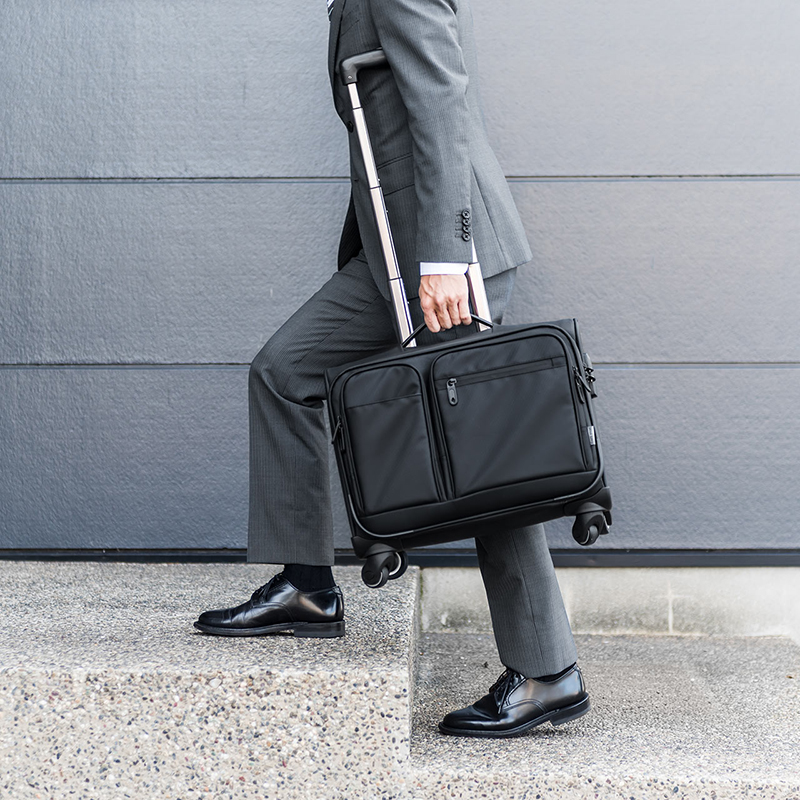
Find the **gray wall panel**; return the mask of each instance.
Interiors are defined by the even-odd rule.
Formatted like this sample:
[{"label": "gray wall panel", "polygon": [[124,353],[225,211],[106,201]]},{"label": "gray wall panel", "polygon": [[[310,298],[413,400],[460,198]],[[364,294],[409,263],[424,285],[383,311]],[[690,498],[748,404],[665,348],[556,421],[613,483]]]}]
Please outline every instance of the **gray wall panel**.
[{"label": "gray wall panel", "polygon": [[[125,3],[4,1],[0,6],[0,211],[0,397],[0,547],[239,547],[245,544],[247,477],[246,368],[209,365],[247,362],[270,333],[331,273],[348,191],[344,180],[299,181],[295,178],[344,176],[346,135],[331,106],[325,60],[327,25],[323,1],[130,0]],[[778,0],[690,3],[473,0],[490,135],[508,175],[556,177],[512,183],[534,250],[534,261],[521,272],[508,321],[578,316],[600,372],[601,429],[617,511],[609,547],[796,547],[798,424],[794,413],[800,378],[800,262],[800,154],[795,141],[800,121],[800,4]],[[187,368],[7,368],[2,364],[87,363],[209,364]],[[334,475],[337,544],[347,546],[349,539]],[[553,546],[571,546],[566,525],[549,527]],[[684,176],[761,175],[761,179],[686,180]],[[603,180],[602,176],[671,176],[675,179]],[[714,362],[754,363],[727,369]]]},{"label": "gray wall panel", "polygon": [[[7,402],[0,423],[0,455],[5,470],[0,492],[0,547],[242,547],[245,543],[247,496],[246,368],[78,368],[0,369],[0,391]],[[800,472],[800,425],[795,409],[800,390],[800,370],[785,368],[694,369],[690,368],[608,369],[599,372],[599,424],[615,506],[615,526],[601,546],[619,548],[797,547],[797,476]],[[333,476],[338,546],[347,547],[349,540],[339,498],[338,477]],[[574,546],[565,524],[549,525],[551,546]]]},{"label": "gray wall panel", "polygon": [[[40,183],[0,185],[0,197],[7,211],[0,241],[5,269],[0,273],[0,313],[7,323],[0,341],[0,359],[6,363],[71,362],[248,362],[265,338],[333,272],[338,233],[348,199],[346,183]],[[511,184],[535,252],[533,263],[521,270],[508,321],[578,316],[589,346],[596,361],[800,361],[800,318],[795,311],[800,288],[800,180],[738,181],[541,181]]]},{"label": "gray wall panel", "polygon": [[800,125],[800,54],[800,4],[786,0],[678,0],[668,3],[646,0],[535,2],[528,0],[474,1],[484,87],[488,88],[486,107],[493,139],[507,175],[783,174],[800,172],[800,152],[794,135]]},{"label": "gray wall panel", "polygon": [[33,3],[29,0],[3,0],[0,11],[3,46],[0,50],[0,125],[4,145],[0,150],[0,175],[5,177],[346,175],[346,132],[333,111],[326,62],[328,24],[323,0],[313,2],[237,0],[219,3],[214,0],[127,0],[121,4],[79,0]]},{"label": "gray wall panel", "polygon": [[[797,519],[800,509],[796,486],[800,469],[800,424],[796,410],[800,389],[800,368],[670,368],[604,369],[598,373],[598,423],[614,505],[614,526],[600,546],[618,548],[798,548]],[[551,547],[574,545],[566,525],[561,522],[548,526]]]},{"label": "gray wall panel", "polygon": [[240,368],[98,368],[0,369],[0,396],[4,397],[0,426],[0,461],[3,465],[3,479],[0,483],[0,547],[33,548],[165,547],[170,548],[245,547],[247,506],[247,369]]},{"label": "gray wall panel", "polygon": [[[5,45],[0,54],[0,127],[3,131],[0,176],[65,176],[346,175],[343,129],[334,115],[328,93],[325,57],[327,26],[322,0],[299,3],[294,0],[218,2],[211,0],[133,0],[124,4],[71,0],[53,4],[4,0],[0,12]],[[800,124],[800,48],[800,5],[782,0],[749,0],[663,3],[628,0],[607,5],[581,0],[560,3],[475,0],[474,5],[490,128],[503,167],[512,175],[800,173],[800,156],[794,134]]]},{"label": "gray wall panel", "polygon": [[521,270],[508,320],[555,319],[573,315],[581,321],[588,346],[595,361],[647,362],[704,361],[800,361],[800,316],[797,312],[800,283],[800,180],[756,180],[577,181],[512,183],[512,190],[523,216],[534,253],[533,263]]},{"label": "gray wall panel", "polygon": [[345,181],[301,183],[247,182],[221,183],[56,183],[0,184],[0,202],[6,211],[0,231],[0,315],[5,323],[0,334],[0,363],[248,362],[271,333],[336,269],[336,248],[349,194]]}]

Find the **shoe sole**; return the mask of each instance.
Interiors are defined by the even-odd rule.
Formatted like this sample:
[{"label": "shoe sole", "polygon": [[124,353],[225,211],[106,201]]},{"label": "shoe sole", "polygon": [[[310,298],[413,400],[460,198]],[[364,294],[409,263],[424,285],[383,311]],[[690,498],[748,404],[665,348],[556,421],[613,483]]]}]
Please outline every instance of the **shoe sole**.
[{"label": "shoe sole", "polygon": [[198,622],[194,622],[194,627],[204,633],[221,636],[260,636],[292,631],[295,638],[333,638],[345,636],[345,621],[328,623],[284,623],[254,628],[227,628],[208,625]]},{"label": "shoe sole", "polygon": [[577,703],[546,713],[528,722],[513,728],[497,731],[487,731],[456,728],[451,728],[440,723],[438,727],[441,733],[448,735],[490,738],[507,738],[520,735],[539,725],[549,721],[554,726],[561,725],[576,719],[588,713],[591,707],[589,698],[587,697]]}]

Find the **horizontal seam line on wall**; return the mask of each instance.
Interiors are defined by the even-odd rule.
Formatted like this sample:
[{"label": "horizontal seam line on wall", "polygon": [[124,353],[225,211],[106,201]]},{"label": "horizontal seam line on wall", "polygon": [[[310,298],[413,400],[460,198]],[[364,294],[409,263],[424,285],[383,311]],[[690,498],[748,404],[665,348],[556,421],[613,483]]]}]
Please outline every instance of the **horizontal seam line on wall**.
[{"label": "horizontal seam line on wall", "polygon": [[800,362],[790,361],[778,361],[774,362],[595,362],[594,367],[599,369],[614,370],[657,369],[795,369],[800,368]]},{"label": "horizontal seam line on wall", "polygon": [[[108,362],[78,362],[72,363],[42,362],[20,363],[0,363],[0,369],[158,369],[162,368],[175,369],[210,369],[225,368],[240,369],[249,367],[249,362],[124,362],[120,363]],[[672,369],[800,369],[800,362],[786,361],[784,362],[594,362],[593,367],[600,370]]]},{"label": "horizontal seam line on wall", "polygon": [[284,176],[190,176],[136,177],[89,177],[67,176],[50,176],[48,177],[0,177],[0,183],[31,184],[63,183],[82,184],[169,184],[214,183],[323,183],[337,184],[349,181],[348,176],[304,176],[300,177]]},{"label": "horizontal seam line on wall", "polygon": [[[609,549],[595,550],[550,548],[551,555],[557,567],[726,567],[800,567],[800,550],[783,548],[729,549]],[[202,548],[147,548],[135,549],[113,548],[45,548],[0,549],[0,560],[64,562],[75,561],[94,561],[146,563],[245,563],[247,549],[238,547]],[[409,552],[409,559],[412,564],[425,567],[466,566],[477,567],[477,557],[474,550],[458,548],[431,548]],[[361,563],[349,549],[336,548],[336,564],[340,566]]]},{"label": "horizontal seam line on wall", "polygon": [[[98,176],[92,177],[70,176],[43,176],[39,177],[0,177],[0,183],[25,184],[69,183],[103,184],[157,184],[228,183],[278,183],[301,184],[329,183],[336,184],[349,181],[348,176],[166,176],[132,177]],[[725,181],[730,180],[775,181],[794,181],[800,179],[800,174],[790,173],[725,173],[687,174],[638,174],[536,175],[506,175],[507,180],[514,183],[539,182],[562,182],[689,181]]]},{"label": "horizontal seam line on wall", "polygon": [[0,364],[0,369],[19,369],[23,370],[48,369],[60,370],[79,369],[218,369],[237,369],[249,368],[249,363],[235,362],[203,362],[199,363],[157,362],[114,363],[110,362],[82,363],[45,363],[16,363]]},{"label": "horizontal seam line on wall", "polygon": [[600,175],[552,175],[506,176],[508,181],[515,182],[599,181],[619,182],[630,181],[701,181],[734,180],[795,180],[800,179],[800,174],[788,173],[761,174],[757,173],[711,173],[707,174],[666,174]]}]

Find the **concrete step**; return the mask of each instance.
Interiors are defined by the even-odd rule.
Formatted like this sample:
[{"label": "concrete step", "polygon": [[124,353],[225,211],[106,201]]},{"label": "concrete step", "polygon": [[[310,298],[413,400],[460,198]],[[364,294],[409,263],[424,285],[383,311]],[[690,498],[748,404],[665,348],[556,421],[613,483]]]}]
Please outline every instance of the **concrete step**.
[{"label": "concrete step", "polygon": [[590,714],[557,729],[547,723],[524,736],[507,740],[465,739],[438,735],[435,725],[448,710],[474,702],[478,687],[488,688],[502,670],[491,636],[479,634],[425,634],[421,639],[411,758],[421,797],[556,799],[600,798],[604,800],[729,799],[800,798],[800,648],[788,638],[687,637],[640,635],[601,636],[583,635],[575,637],[592,704]]},{"label": "concrete step", "polygon": [[163,800],[269,798],[382,797],[408,766],[413,655],[416,651],[419,571],[415,570],[377,592],[361,585],[358,567],[335,570],[345,596],[348,633],[342,639],[297,639],[288,635],[242,639],[205,636],[191,626],[199,611],[241,603],[276,570],[255,565],[196,565],[3,562],[0,586],[5,623],[0,629],[0,797],[4,800],[87,800],[159,798]]},{"label": "concrete step", "polygon": [[254,565],[74,564],[3,562],[0,582],[5,625],[0,626],[0,797],[4,800],[97,800],[158,797],[162,800],[280,800],[476,798],[724,798],[800,798],[797,758],[800,748],[800,650],[790,639],[633,636],[579,636],[578,644],[594,707],[588,716],[557,730],[546,725],[516,740],[490,741],[440,737],[435,725],[447,710],[471,703],[501,672],[491,636],[471,633],[419,633],[420,577],[418,569],[377,592],[361,585],[358,568],[337,568],[335,574],[345,593],[348,634],[341,640],[312,640],[281,636],[246,639],[204,636],[191,627],[199,610],[240,603],[275,570]]}]

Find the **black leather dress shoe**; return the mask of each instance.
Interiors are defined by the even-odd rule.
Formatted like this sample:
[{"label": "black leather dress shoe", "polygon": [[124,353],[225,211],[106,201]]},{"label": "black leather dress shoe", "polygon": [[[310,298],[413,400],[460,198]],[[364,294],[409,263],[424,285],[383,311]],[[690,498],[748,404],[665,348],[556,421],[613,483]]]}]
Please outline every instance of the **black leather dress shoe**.
[{"label": "black leather dress shoe", "polygon": [[266,584],[255,591],[248,601],[234,608],[214,610],[202,613],[193,626],[206,633],[227,636],[257,636],[292,630],[295,637],[314,638],[330,638],[343,636],[345,632],[343,597],[339,587],[309,592],[300,591],[279,573]]},{"label": "black leather dress shoe", "polygon": [[485,696],[469,707],[449,713],[438,726],[442,733],[453,735],[483,737],[507,737],[517,735],[549,720],[554,726],[562,724],[586,714],[591,709],[581,673],[577,665],[573,665],[563,676],[551,682],[541,682],[507,669]]}]

